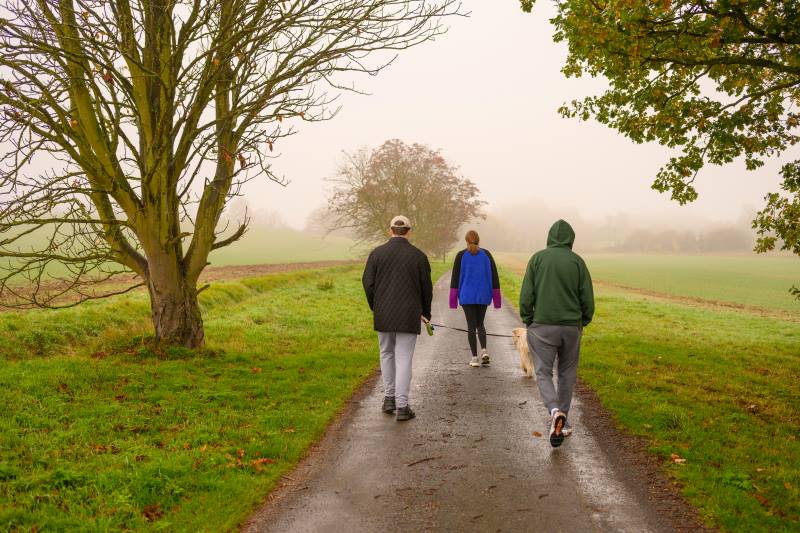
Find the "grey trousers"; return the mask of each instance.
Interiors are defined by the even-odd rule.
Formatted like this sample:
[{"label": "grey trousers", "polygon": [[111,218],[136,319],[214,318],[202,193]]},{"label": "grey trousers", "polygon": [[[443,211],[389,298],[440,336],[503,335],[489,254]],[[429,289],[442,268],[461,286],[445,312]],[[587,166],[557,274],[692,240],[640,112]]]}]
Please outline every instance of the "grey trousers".
[{"label": "grey trousers", "polygon": [[408,406],[410,386],[412,374],[412,358],[418,334],[397,332],[378,332],[381,371],[384,384],[384,396],[389,397],[395,397],[397,407],[403,407]]},{"label": "grey trousers", "polygon": [[[582,328],[578,326],[545,325],[533,323],[527,330],[527,336],[529,347],[534,355],[533,361],[538,386],[542,400],[549,413],[555,408],[565,413],[569,411],[577,376]],[[553,369],[557,359],[558,385],[557,392],[553,381]]]}]

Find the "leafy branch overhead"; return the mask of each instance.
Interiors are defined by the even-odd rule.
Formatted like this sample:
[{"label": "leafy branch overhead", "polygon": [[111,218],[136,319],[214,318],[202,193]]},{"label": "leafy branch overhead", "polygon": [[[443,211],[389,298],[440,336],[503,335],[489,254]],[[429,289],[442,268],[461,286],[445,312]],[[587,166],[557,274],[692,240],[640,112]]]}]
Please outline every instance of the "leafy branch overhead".
[{"label": "leafy branch overhead", "polygon": [[[800,5],[797,1],[771,2],[748,0],[690,1],[569,0],[556,2],[555,41],[568,43],[569,53],[563,72],[568,76],[605,76],[611,87],[603,94],[574,101],[560,109],[562,115],[587,120],[592,118],[613,128],[638,143],[654,141],[680,151],[657,174],[653,187],[683,204],[698,198],[694,182],[699,171],[707,164],[723,165],[741,157],[750,171],[762,166],[767,158],[779,157],[798,142],[800,119]],[[766,207],[753,222],[761,237],[756,248],[760,251],[772,250],[780,240],[783,248],[800,254],[800,189],[797,178],[800,160],[784,163],[782,192],[768,195]],[[531,11],[534,1],[521,0],[522,10]]]},{"label": "leafy branch overhead", "polygon": [[[202,344],[202,325],[196,303],[197,281],[211,250],[232,243],[245,233],[247,219],[236,228],[219,227],[220,217],[227,201],[250,179],[265,177],[283,183],[270,166],[283,137],[293,134],[298,122],[331,119],[337,94],[352,89],[350,74],[376,75],[393,60],[394,54],[442,34],[442,18],[459,12],[456,0],[294,1],[238,0],[157,2],[152,0],[65,0],[60,2],[5,0],[0,28],[0,142],[11,148],[0,159],[0,258],[5,258],[0,294],[8,302],[32,305],[60,305],[63,290],[79,288],[79,299],[103,295],[83,287],[123,271],[132,271],[150,291],[157,337],[191,345]],[[16,290],[20,281],[28,281],[29,290]]]}]

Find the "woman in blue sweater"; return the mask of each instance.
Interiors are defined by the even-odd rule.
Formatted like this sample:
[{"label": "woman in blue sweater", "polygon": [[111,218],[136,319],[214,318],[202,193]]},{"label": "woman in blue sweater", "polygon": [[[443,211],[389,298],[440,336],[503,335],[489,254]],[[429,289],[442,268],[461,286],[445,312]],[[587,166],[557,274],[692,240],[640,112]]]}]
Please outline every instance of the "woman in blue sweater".
[{"label": "woman in blue sweater", "polygon": [[[471,229],[466,235],[467,248],[456,255],[451,275],[450,308],[455,309],[460,301],[467,322],[468,340],[472,355],[470,366],[490,365],[490,358],[486,349],[486,331],[484,325],[484,319],[488,305],[493,302],[495,308],[501,308],[501,296],[498,272],[492,255],[486,250],[479,247],[479,234]],[[478,341],[481,347],[481,356],[479,361],[477,348]]]}]

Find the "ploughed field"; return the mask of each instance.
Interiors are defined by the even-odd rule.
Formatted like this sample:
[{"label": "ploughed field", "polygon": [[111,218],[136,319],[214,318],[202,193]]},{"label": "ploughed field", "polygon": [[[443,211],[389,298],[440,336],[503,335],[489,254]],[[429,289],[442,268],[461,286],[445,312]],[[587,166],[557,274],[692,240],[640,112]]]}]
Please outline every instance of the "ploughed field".
[{"label": "ploughed field", "polygon": [[[647,440],[651,452],[662,458],[665,470],[684,486],[682,491],[709,524],[728,531],[797,531],[800,526],[800,376],[800,304],[787,294],[788,287],[800,281],[797,258],[765,257],[587,256],[587,262],[594,278],[597,310],[594,322],[585,330],[579,374],[581,380],[597,392],[603,404],[629,433]],[[517,302],[520,283],[528,257],[517,254],[495,254],[503,267],[502,279],[508,299]]]}]

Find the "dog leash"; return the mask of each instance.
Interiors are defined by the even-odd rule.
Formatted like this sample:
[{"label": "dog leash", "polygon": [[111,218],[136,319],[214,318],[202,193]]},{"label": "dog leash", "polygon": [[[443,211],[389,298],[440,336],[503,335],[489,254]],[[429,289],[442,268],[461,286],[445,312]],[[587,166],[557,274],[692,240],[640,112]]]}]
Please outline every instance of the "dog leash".
[{"label": "dog leash", "polygon": [[[431,326],[463,332],[469,333],[469,331],[465,329],[439,324],[433,323],[429,323]],[[487,336],[507,338],[513,338],[513,335],[496,334],[492,333],[486,333]]]}]

